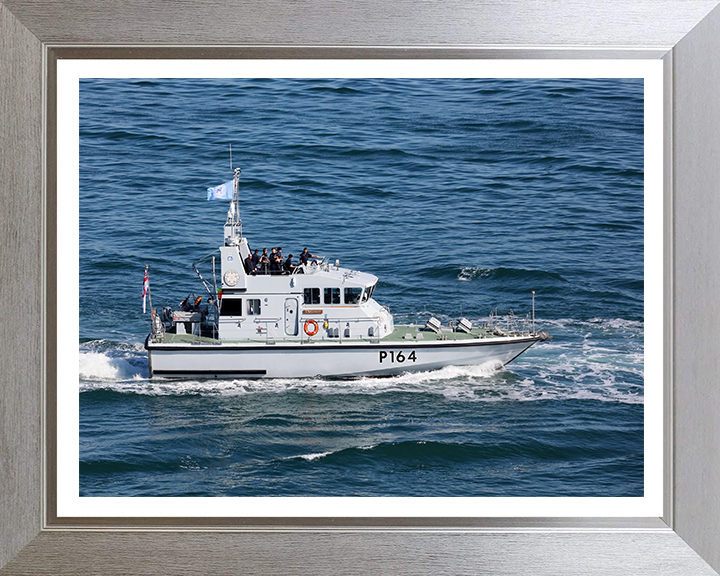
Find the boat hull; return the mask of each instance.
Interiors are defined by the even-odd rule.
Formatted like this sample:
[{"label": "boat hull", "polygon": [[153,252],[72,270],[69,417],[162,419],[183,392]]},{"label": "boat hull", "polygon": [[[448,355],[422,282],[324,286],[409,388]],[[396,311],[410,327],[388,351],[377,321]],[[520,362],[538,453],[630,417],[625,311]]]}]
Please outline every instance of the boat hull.
[{"label": "boat hull", "polygon": [[488,364],[499,367],[508,363],[542,338],[534,337],[509,337],[503,338],[427,342],[357,342],[249,343],[183,344],[145,342],[149,353],[150,377],[191,378],[255,378],[387,376],[408,372],[434,370],[449,365],[462,366]]}]

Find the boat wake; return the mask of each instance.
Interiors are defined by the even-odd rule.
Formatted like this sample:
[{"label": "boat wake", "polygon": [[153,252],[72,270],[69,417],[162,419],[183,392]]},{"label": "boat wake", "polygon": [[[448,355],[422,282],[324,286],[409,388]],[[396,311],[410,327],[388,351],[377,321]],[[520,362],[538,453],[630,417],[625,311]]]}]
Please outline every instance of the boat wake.
[{"label": "boat wake", "polygon": [[591,400],[632,404],[642,404],[644,400],[644,358],[642,340],[643,322],[633,320],[597,318],[583,321],[570,319],[543,320],[542,325],[550,325],[555,338],[532,348],[505,368],[495,363],[473,366],[447,366],[439,370],[407,373],[383,378],[364,377],[343,379],[322,377],[275,379],[149,379],[146,352],[141,344],[122,344],[104,340],[84,342],[80,345],[79,392],[111,391],[118,393],[157,396],[189,396],[238,397],[256,394],[376,395],[397,393],[404,394],[437,394],[449,399],[466,402]]},{"label": "boat wake", "polygon": [[112,382],[147,379],[149,375],[146,352],[141,344],[123,344],[106,340],[93,340],[79,344],[79,376],[82,390],[82,383],[89,384],[93,383]]}]

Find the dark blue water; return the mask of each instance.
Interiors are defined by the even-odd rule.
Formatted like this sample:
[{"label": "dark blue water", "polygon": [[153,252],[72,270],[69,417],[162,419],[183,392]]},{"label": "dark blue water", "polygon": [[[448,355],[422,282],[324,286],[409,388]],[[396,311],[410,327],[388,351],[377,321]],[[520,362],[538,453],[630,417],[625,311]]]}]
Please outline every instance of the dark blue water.
[{"label": "dark blue water", "polygon": [[[530,79],[128,80],[106,79],[80,82],[80,495],[89,496],[643,496],[643,81],[630,79]],[[384,379],[196,380],[149,380],[143,341],[150,327],[140,301],[144,265],[149,264],[153,305],[176,304],[190,292],[203,293],[190,264],[220,246],[227,202],[206,202],[206,189],[231,179],[228,146],[232,142],[234,165],[242,167],[241,202],[243,228],[252,248],[279,246],[295,254],[304,247],[380,277],[375,299],[391,308],[398,322],[423,322],[429,312],[445,322],[463,316],[478,322],[492,311],[526,315],[535,289],[537,325],[555,338],[535,347],[499,372],[482,367],[457,367]]]}]

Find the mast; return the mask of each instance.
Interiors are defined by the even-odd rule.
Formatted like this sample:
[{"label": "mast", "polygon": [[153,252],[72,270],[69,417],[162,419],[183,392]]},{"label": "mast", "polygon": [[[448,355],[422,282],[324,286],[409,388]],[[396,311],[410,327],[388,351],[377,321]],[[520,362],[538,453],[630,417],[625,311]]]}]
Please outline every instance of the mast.
[{"label": "mast", "polygon": [[239,180],[241,169],[235,167],[233,178],[233,197],[231,201],[225,226],[225,231],[226,245],[236,245],[242,237],[242,223],[239,214]]},{"label": "mast", "polygon": [[535,332],[535,292],[533,289],[532,294],[532,329],[533,335]]}]

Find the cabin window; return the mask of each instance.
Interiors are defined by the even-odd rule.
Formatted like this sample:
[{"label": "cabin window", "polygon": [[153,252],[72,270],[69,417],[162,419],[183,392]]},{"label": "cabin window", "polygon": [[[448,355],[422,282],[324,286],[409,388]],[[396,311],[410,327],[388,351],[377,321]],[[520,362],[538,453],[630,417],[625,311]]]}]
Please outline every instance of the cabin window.
[{"label": "cabin window", "polygon": [[340,288],[324,288],[324,304],[341,304],[340,293]]},{"label": "cabin window", "polygon": [[304,288],[304,304],[320,304],[320,288]]},{"label": "cabin window", "polygon": [[345,288],[344,293],[345,300],[345,304],[355,304],[359,303],[362,294],[363,288]]},{"label": "cabin window", "polygon": [[242,298],[230,298],[226,297],[220,299],[220,316],[243,316],[242,302]]},{"label": "cabin window", "polygon": [[261,315],[261,299],[247,299],[247,315]]},{"label": "cabin window", "polygon": [[365,291],[363,295],[362,300],[363,303],[369,300],[370,299],[375,288],[376,284],[371,285],[373,286],[368,287]]}]

